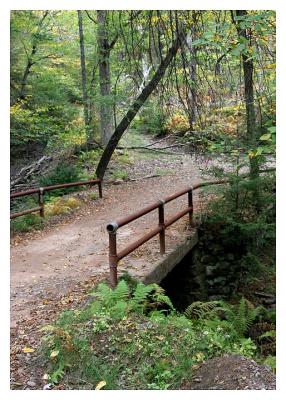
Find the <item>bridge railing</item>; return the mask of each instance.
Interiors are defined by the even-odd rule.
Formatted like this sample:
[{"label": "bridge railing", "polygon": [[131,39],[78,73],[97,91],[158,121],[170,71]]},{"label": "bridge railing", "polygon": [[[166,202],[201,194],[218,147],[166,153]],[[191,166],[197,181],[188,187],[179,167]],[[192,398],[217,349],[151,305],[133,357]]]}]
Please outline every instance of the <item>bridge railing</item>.
[{"label": "bridge railing", "polygon": [[[199,188],[210,185],[226,183],[228,179],[222,179],[224,180],[199,183],[181,190],[163,199],[161,199],[146,207],[126,217],[122,218],[115,222],[111,222],[107,224],[106,228],[109,234],[109,258],[110,280],[111,287],[116,287],[118,281],[117,272],[118,262],[136,249],[155,236],[159,233],[160,252],[162,256],[166,252],[165,234],[165,229],[188,213],[189,218],[189,222],[191,225],[193,214],[193,191]],[[118,252],[117,249],[117,230],[123,226],[155,210],[158,209],[158,226],[146,234],[136,241],[132,243],[124,249]],[[164,205],[186,194],[188,195],[188,202],[187,207],[183,209],[168,219],[165,220]]]},{"label": "bridge railing", "polygon": [[99,197],[102,198],[102,181],[99,179],[90,180],[68,183],[60,184],[49,186],[36,188],[24,191],[12,193],[10,196],[10,199],[36,194],[38,194],[38,207],[33,208],[18,212],[10,215],[10,219],[16,218],[20,216],[39,211],[41,217],[44,218],[44,193],[52,190],[70,187],[89,185],[90,187],[96,184],[98,185]]}]

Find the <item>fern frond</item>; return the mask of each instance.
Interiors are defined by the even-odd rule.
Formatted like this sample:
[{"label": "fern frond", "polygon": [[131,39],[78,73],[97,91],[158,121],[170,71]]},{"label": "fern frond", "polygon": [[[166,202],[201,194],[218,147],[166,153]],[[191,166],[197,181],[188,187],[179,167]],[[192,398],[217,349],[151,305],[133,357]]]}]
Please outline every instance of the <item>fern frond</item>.
[{"label": "fern frond", "polygon": [[136,288],[133,294],[133,301],[138,304],[145,302],[147,300],[148,296],[152,291],[153,289],[153,285],[150,285],[146,286],[142,283],[140,281],[136,287]]},{"label": "fern frond", "polygon": [[218,301],[214,301],[206,302],[197,301],[192,303],[192,304],[188,306],[184,313],[185,316],[190,319],[200,319],[209,318],[211,313],[213,315],[213,311],[218,307],[219,303]]},{"label": "fern frond", "polygon": [[227,321],[232,325],[232,329],[235,334],[242,336],[246,333],[254,322],[257,317],[264,309],[264,308],[260,306],[255,308],[251,302],[244,298],[242,298],[237,306],[233,306],[226,303],[222,302],[222,307],[219,308],[224,312]]},{"label": "fern frond", "polygon": [[109,303],[112,298],[112,290],[108,285],[104,283],[100,283],[97,287],[97,288],[96,292],[94,292],[90,293],[90,295],[96,298],[100,301],[104,303]]},{"label": "fern frond", "polygon": [[167,305],[174,311],[175,309],[170,299],[167,295],[159,293],[156,293],[153,297],[157,304],[160,305],[166,304]]},{"label": "fern frond", "polygon": [[112,295],[112,299],[114,302],[126,300],[129,296],[130,293],[129,290],[128,284],[123,280],[121,280],[113,291]]},{"label": "fern frond", "polygon": [[118,301],[110,310],[110,313],[113,318],[117,320],[120,320],[127,315],[129,309],[127,301],[121,300],[122,301]]}]

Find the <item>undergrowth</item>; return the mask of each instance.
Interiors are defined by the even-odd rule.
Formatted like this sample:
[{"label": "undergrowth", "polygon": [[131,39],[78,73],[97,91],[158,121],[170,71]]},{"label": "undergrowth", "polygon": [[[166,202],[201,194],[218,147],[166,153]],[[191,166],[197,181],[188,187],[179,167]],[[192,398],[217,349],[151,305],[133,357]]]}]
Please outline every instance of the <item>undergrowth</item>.
[{"label": "undergrowth", "polygon": [[[84,309],[64,312],[54,325],[44,327],[43,347],[45,356],[48,361],[48,374],[50,383],[56,384],[63,380],[67,388],[81,389],[84,381],[84,388],[95,388],[99,384],[106,389],[179,389],[183,383],[191,379],[193,372],[201,361],[226,353],[236,353],[251,357],[255,355],[256,347],[250,338],[245,336],[246,330],[257,317],[260,310],[253,308],[243,299],[236,309],[225,303],[217,302],[206,304],[195,304],[183,314],[177,312],[163,290],[156,284],[147,285],[132,282],[128,285],[125,280],[121,280],[116,289],[112,290],[104,283],[99,284],[96,290],[91,294],[94,299]],[[225,317],[220,316],[223,311]]]}]

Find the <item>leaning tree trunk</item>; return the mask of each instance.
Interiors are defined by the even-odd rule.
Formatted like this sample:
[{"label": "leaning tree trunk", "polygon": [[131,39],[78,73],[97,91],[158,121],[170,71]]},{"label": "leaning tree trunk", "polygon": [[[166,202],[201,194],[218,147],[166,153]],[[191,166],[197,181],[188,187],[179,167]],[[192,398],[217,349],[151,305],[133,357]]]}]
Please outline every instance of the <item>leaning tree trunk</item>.
[{"label": "leaning tree trunk", "polygon": [[80,48],[81,71],[82,83],[82,94],[84,110],[85,129],[86,131],[87,141],[89,141],[91,132],[90,133],[89,124],[89,117],[88,102],[87,89],[86,80],[87,82],[86,75],[85,53],[84,42],[83,24],[82,19],[82,12],[83,11],[79,10],[77,11],[78,15],[78,26],[79,30]]},{"label": "leaning tree trunk", "polygon": [[113,108],[111,100],[111,88],[110,65],[110,45],[108,40],[107,21],[107,10],[97,10],[97,17],[98,28],[97,39],[98,47],[99,69],[100,93],[101,94],[100,109],[100,119],[101,137],[101,141],[102,145],[106,145],[111,137],[113,132]]},{"label": "leaning tree trunk", "polygon": [[97,167],[96,174],[98,178],[102,179],[105,173],[106,169],[114,151],[116,148],[120,139],[144,103],[151,94],[154,91],[161,79],[164,75],[167,68],[170,63],[176,55],[179,48],[181,44],[183,37],[182,33],[177,35],[178,36],[168,51],[166,56],[162,61],[153,77],[137,97],[115,130],[106,147],[104,151]]}]

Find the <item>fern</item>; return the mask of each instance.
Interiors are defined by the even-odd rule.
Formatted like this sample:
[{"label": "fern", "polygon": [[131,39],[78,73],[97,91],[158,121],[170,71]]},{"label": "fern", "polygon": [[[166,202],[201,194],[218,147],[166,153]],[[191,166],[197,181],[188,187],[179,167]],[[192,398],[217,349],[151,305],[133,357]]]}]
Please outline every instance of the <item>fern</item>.
[{"label": "fern", "polygon": [[156,284],[145,285],[142,283],[138,283],[133,294],[131,301],[131,306],[134,311],[143,313],[149,308],[154,308],[160,305],[167,304],[173,311],[174,309],[171,301],[168,296],[166,296],[163,288]]},{"label": "fern", "polygon": [[145,286],[143,283],[138,283],[134,292],[132,296],[131,305],[132,309],[135,311],[139,311],[143,312],[147,304],[148,300],[148,295],[152,292],[153,288],[152,285]]},{"label": "fern", "polygon": [[155,304],[156,306],[165,304],[169,306],[173,311],[174,309],[174,307],[169,297],[165,295],[165,292],[163,288],[156,284],[152,284],[148,286],[153,288],[153,293],[151,293],[151,298]]},{"label": "fern", "polygon": [[123,301],[129,298],[129,294],[130,294],[128,285],[127,284],[124,280],[121,280],[118,284],[116,288],[113,290],[113,294],[112,298],[113,302],[116,302]]},{"label": "fern", "polygon": [[274,330],[270,330],[268,331],[267,331],[261,335],[260,335],[258,339],[261,340],[265,338],[272,339],[276,339],[276,331]]},{"label": "fern", "polygon": [[110,310],[110,315],[116,320],[120,320],[125,316],[127,315],[130,308],[128,302],[124,301],[120,300],[122,301],[118,301]]},{"label": "fern", "polygon": [[259,307],[255,308],[251,302],[244,298],[242,298],[237,306],[231,306],[223,302],[223,306],[220,308],[225,314],[227,321],[232,325],[233,331],[237,333],[237,335],[242,336],[246,333],[254,322],[257,317],[263,309],[263,307]]},{"label": "fern", "polygon": [[112,299],[113,295],[112,290],[108,285],[104,283],[100,283],[97,287],[97,291],[95,292],[91,292],[90,295],[94,297],[100,301],[106,304],[106,303],[108,304]]},{"label": "fern", "polygon": [[153,289],[152,285],[145,286],[143,283],[138,283],[132,297],[134,302],[139,304],[142,303],[147,300],[147,298],[149,294]]},{"label": "fern", "polygon": [[214,315],[214,311],[218,306],[220,303],[219,301],[215,301],[205,302],[197,301],[192,303],[192,304],[188,306],[184,313],[187,318],[190,319],[205,319],[209,318]]},{"label": "fern", "polygon": [[121,318],[131,311],[136,312],[143,313],[148,309],[156,307],[159,305],[167,304],[170,309],[174,310],[171,300],[165,294],[164,290],[156,284],[145,285],[141,282],[136,284],[133,294],[125,280],[120,280],[116,288],[113,290],[103,283],[99,284],[96,292],[90,293],[98,300],[89,306],[89,310],[92,314],[103,308],[109,311],[113,318]]},{"label": "fern", "polygon": [[124,281],[120,281],[115,289],[113,291],[107,284],[103,283],[100,283],[97,288],[96,292],[89,293],[91,295],[98,299],[100,303],[104,306],[108,308],[113,306],[116,302],[126,300],[129,296],[129,288],[126,282]]}]

